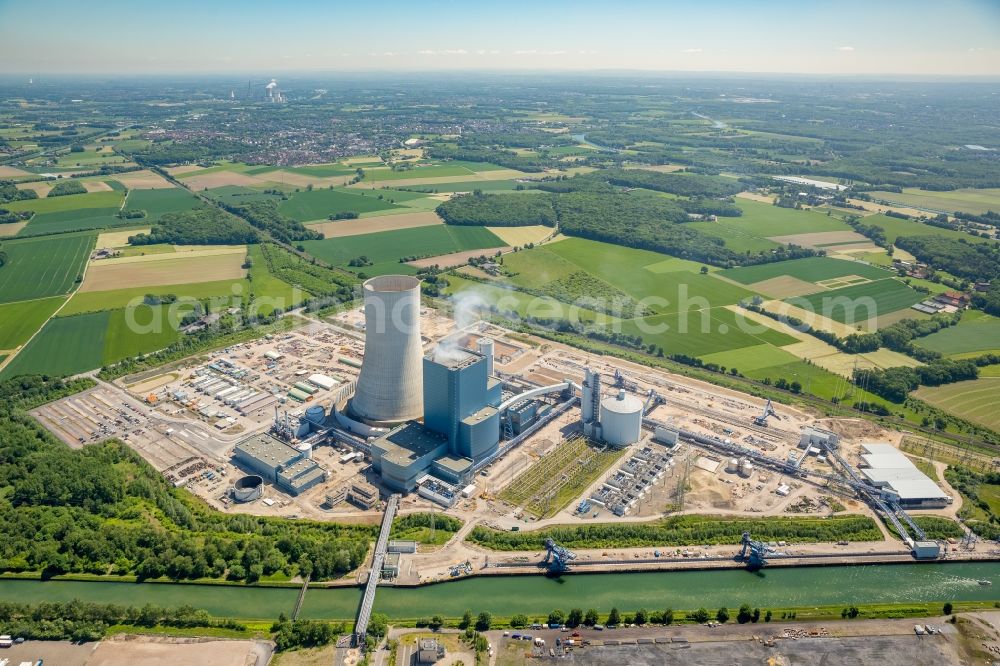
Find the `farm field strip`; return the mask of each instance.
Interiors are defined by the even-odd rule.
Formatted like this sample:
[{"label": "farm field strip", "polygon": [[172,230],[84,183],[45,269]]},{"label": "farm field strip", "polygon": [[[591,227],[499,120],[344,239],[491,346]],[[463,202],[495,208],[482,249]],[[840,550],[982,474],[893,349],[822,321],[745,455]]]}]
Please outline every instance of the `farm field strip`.
[{"label": "farm field strip", "polygon": [[80,289],[81,293],[112,290],[124,285],[154,287],[166,284],[179,284],[241,279],[247,272],[243,267],[245,250],[241,247],[239,252],[220,254],[184,256],[179,257],[175,254],[139,257],[133,262],[128,258],[119,260],[118,264],[98,262],[91,266]]},{"label": "farm field strip", "polygon": [[997,408],[997,393],[1000,389],[1000,378],[992,377],[985,377],[973,380],[965,381],[937,387],[921,387],[915,392],[914,396],[950,413],[981,424],[992,429],[1000,431],[1000,412]]},{"label": "farm field strip", "polygon": [[333,238],[428,226],[443,224],[443,220],[435,212],[406,212],[397,214],[361,218],[350,220],[331,221],[306,225],[312,229],[321,233],[327,238]]},{"label": "farm field strip", "polygon": [[26,300],[67,293],[71,290],[76,279],[82,273],[93,246],[94,236],[81,234],[38,239],[17,240],[4,243],[4,250],[9,256],[9,262],[0,272],[0,303]]},{"label": "farm field strip", "polygon": [[66,299],[64,295],[25,301],[0,304],[0,349],[7,350],[12,350],[27,342],[30,338],[61,305]]}]

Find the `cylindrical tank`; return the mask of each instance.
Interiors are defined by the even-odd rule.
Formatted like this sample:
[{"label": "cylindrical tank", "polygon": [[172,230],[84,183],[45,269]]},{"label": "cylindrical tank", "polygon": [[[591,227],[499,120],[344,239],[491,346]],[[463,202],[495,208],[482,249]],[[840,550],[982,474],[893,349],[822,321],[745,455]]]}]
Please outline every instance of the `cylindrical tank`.
[{"label": "cylindrical tank", "polygon": [[296,450],[303,455],[304,458],[311,459],[313,450],[312,444],[307,442],[302,442],[296,446]]},{"label": "cylindrical tank", "polygon": [[308,421],[313,424],[319,425],[323,423],[326,417],[326,413],[323,406],[318,404],[307,407],[304,418]]},{"label": "cylindrical tank", "polygon": [[753,467],[752,463],[748,460],[743,460],[740,466],[740,475],[747,478],[751,476],[753,472]]},{"label": "cylindrical tank", "polygon": [[600,419],[603,441],[614,446],[626,446],[637,442],[641,436],[642,413],[643,403],[638,398],[628,395],[624,390],[620,390],[617,396],[606,398],[601,402],[600,411]]},{"label": "cylindrical tank", "polygon": [[739,461],[735,458],[731,458],[728,463],[726,469],[727,473],[737,473],[739,468]]},{"label": "cylindrical tank", "polygon": [[421,417],[423,408],[422,346],[420,332],[420,281],[412,276],[387,275],[369,279],[363,285],[366,338],[364,355],[355,393],[350,405],[350,411],[356,416],[371,423],[393,423]]},{"label": "cylindrical tank", "polygon": [[486,358],[487,368],[487,375],[491,377],[494,375],[494,340],[487,338],[480,338],[478,341],[478,351]]},{"label": "cylindrical tank", "polygon": [[234,484],[232,490],[233,498],[238,502],[249,502],[257,499],[262,496],[263,488],[263,478],[258,475],[247,475],[237,480]]}]

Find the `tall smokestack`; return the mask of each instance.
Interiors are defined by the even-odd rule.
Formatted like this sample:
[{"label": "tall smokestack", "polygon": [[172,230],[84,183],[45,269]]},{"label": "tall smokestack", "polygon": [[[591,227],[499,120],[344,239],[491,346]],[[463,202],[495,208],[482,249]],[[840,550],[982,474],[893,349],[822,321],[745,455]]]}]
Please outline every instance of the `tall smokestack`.
[{"label": "tall smokestack", "polygon": [[366,333],[364,357],[354,396],[349,406],[352,414],[370,423],[390,423],[419,418],[423,411],[423,392],[422,346],[420,332],[420,281],[410,276],[386,275],[367,280],[363,286]]},{"label": "tall smokestack", "polygon": [[491,377],[494,376],[494,343],[492,339],[484,338],[480,338],[478,341],[478,350],[487,360],[487,375]]}]

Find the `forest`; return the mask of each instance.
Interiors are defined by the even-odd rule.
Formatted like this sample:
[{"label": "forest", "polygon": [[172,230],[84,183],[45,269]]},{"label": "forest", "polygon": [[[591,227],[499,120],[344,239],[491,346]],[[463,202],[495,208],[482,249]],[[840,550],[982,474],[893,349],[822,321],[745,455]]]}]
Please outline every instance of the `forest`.
[{"label": "forest", "polygon": [[230,204],[223,202],[219,202],[220,206],[229,212],[245,220],[257,229],[266,233],[279,242],[288,243],[305,240],[319,240],[323,238],[322,234],[307,228],[302,223],[282,214],[278,210],[277,203],[273,201],[251,201],[243,204]]},{"label": "forest", "polygon": [[251,244],[259,242],[259,234],[245,220],[215,208],[197,208],[189,211],[169,213],[165,214],[152,227],[149,233],[140,233],[129,237],[128,242],[132,245],[150,245],[164,243],[182,245]]},{"label": "forest", "polygon": [[990,281],[1000,279],[1000,243],[970,242],[964,239],[945,238],[940,236],[901,236],[895,240],[895,245],[911,253],[921,261],[953,275],[973,281]]},{"label": "forest", "polygon": [[127,445],[115,440],[71,451],[25,413],[28,409],[88,387],[87,381],[66,382],[37,376],[23,376],[0,385],[0,571],[40,572],[45,576],[67,573],[135,575],[138,579],[209,579],[253,582],[271,576],[311,575],[314,580],[331,579],[359,566],[375,533],[372,526],[292,521],[239,514],[229,515],[213,512],[186,493],[174,488]]},{"label": "forest", "polygon": [[975,359],[954,360],[948,359],[934,359],[924,365],[912,368],[903,366],[883,369],[854,369],[853,374],[853,381],[857,385],[892,402],[902,403],[909,393],[921,386],[935,386],[979,378],[979,367]]}]

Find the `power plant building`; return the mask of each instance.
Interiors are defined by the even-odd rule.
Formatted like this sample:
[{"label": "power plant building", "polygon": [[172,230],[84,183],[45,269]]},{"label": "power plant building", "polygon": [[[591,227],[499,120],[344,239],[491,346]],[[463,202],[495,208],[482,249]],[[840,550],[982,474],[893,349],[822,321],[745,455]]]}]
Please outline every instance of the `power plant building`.
[{"label": "power plant building", "polygon": [[866,452],[861,456],[862,462],[858,470],[867,481],[889,495],[904,509],[921,509],[942,508],[952,503],[953,498],[947,494],[931,479],[917,468],[909,458],[892,445],[877,443],[862,443],[862,449]]},{"label": "power plant building", "polygon": [[423,383],[422,344],[420,332],[420,281],[412,276],[387,275],[368,279],[363,285],[365,326],[365,350],[355,392],[348,409],[350,414],[371,425],[391,425],[420,417],[423,410]]},{"label": "power plant building", "polygon": [[374,441],[371,446],[373,466],[379,472],[384,483],[396,491],[411,492],[429,472],[449,484],[460,485],[466,481],[475,465],[496,452],[499,443],[500,423],[501,382],[487,373],[489,356],[457,347],[439,347],[423,358],[423,393],[424,423],[409,422]]},{"label": "power plant building", "polygon": [[295,496],[326,480],[327,472],[312,460],[308,458],[300,451],[267,434],[258,434],[245,438],[236,445],[232,458],[233,462],[242,468],[257,474],[283,491]]}]

